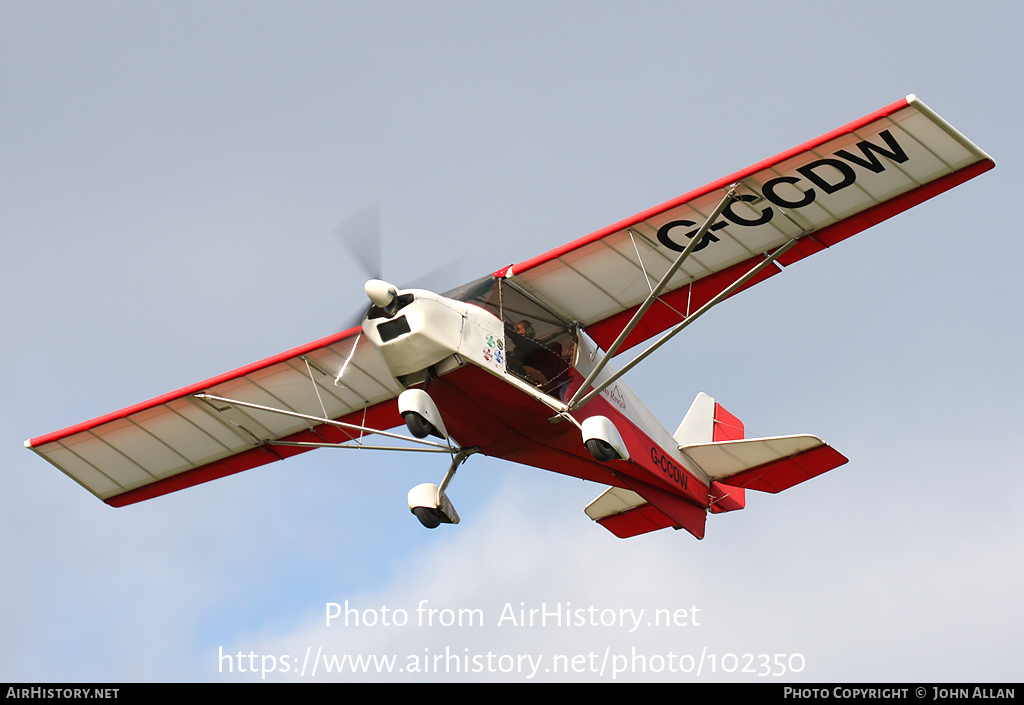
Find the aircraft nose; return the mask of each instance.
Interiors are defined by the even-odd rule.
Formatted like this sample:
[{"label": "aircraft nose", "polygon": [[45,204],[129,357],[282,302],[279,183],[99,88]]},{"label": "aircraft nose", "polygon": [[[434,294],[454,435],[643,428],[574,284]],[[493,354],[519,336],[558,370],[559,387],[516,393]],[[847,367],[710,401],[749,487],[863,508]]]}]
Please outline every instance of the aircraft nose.
[{"label": "aircraft nose", "polygon": [[394,301],[398,294],[398,289],[393,285],[378,279],[371,279],[365,283],[364,289],[371,302],[382,309],[386,309]]}]

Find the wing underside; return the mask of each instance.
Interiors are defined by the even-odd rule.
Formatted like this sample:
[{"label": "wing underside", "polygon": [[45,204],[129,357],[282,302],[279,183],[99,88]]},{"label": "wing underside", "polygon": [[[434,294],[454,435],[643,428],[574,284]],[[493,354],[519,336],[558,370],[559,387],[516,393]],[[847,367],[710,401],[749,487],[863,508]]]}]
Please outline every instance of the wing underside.
[{"label": "wing underside", "polygon": [[331,426],[311,424],[308,420],[197,398],[201,392],[259,405],[385,429],[401,421],[394,400],[402,389],[389,373],[377,350],[354,329],[97,419],[30,440],[25,444],[109,505],[122,506],[272,462],[306,450],[298,447],[269,446],[268,441],[288,440],[341,443],[359,434]]},{"label": "wing underside", "polygon": [[[800,146],[536,258],[512,266],[505,274],[567,319],[580,321],[597,344],[607,347],[731,186],[736,186],[738,200],[728,207],[670,282],[667,288],[620,349],[625,350],[683,320],[778,248],[795,238],[798,242],[777,261],[783,267],[834,244],[994,167],[992,159],[913,96],[904,100]],[[772,265],[746,284],[744,289],[777,274],[781,267]]]}]

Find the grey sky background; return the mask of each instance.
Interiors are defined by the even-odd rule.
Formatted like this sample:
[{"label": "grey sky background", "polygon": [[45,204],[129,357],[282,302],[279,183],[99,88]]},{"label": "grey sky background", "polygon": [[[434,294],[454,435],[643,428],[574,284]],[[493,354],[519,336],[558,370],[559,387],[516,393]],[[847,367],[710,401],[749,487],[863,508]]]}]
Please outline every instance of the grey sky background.
[{"label": "grey sky background", "polygon": [[[220,653],[393,655],[484,654],[544,657],[534,680],[611,680],[611,673],[546,673],[554,655],[618,655],[717,654],[716,673],[622,673],[618,679],[771,681],[743,671],[743,654],[801,654],[806,664],[795,681],[1020,681],[1024,625],[1024,556],[1021,338],[1020,138],[1021,10],[1017,3],[672,3],[668,2],[68,3],[6,1],[0,5],[0,257],[3,469],[0,497],[0,679],[20,681],[249,681],[260,675],[221,672]],[[536,255],[838,127],[913,92],[996,159],[997,169],[805,261],[719,307],[627,378],[670,430],[703,390],[744,421],[749,434],[816,433],[850,458],[850,464],[774,497],[751,492],[745,511],[710,518],[704,541],[669,530],[621,542],[582,513],[602,487],[485,458],[471,458],[449,492],[464,522],[426,532],[404,506],[410,486],[440,480],[445,468],[436,459],[320,451],[131,507],[111,510],[21,445],[23,440],[107,413],[332,333],[364,304],[361,273],[331,231],[369,202],[381,204],[386,278],[402,283],[460,256],[458,284]],[[504,604],[621,610],[699,609],[699,627],[498,627]],[[324,626],[324,604],[347,601],[361,609],[406,609],[411,623],[404,628]],[[484,627],[415,627],[420,600],[432,608],[482,609]],[[394,673],[380,680],[528,680],[513,673]],[[740,656],[738,670],[725,673],[724,653]]]}]

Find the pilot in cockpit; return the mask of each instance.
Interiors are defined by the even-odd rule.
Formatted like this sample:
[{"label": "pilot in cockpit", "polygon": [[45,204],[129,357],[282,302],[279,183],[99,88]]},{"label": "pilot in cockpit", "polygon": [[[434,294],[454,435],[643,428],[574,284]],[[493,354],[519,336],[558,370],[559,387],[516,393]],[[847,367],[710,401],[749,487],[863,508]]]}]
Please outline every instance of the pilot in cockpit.
[{"label": "pilot in cockpit", "polygon": [[535,329],[529,320],[523,319],[506,328],[506,337],[509,344],[507,363],[509,371],[522,378],[549,394],[556,378],[563,376],[567,364],[562,359],[562,345],[556,341],[543,342],[536,337]]}]

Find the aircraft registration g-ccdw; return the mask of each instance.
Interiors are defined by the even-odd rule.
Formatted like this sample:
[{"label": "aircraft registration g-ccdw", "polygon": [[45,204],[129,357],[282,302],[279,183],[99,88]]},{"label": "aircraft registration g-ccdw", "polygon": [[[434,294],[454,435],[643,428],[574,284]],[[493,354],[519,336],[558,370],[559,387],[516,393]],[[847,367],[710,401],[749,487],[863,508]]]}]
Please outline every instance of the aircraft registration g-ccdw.
[{"label": "aircraft registration g-ccdw", "polygon": [[[813,434],[745,439],[743,424],[712,397],[699,393],[674,433],[662,426],[623,380],[622,375],[719,302],[777,274],[794,263],[995,167],[992,159],[912,95],[863,118],[781,154],[542,255],[505,268],[444,294],[418,289],[403,290],[376,278],[364,284],[372,304],[357,327],[74,427],[28,440],[24,444],[112,507],[126,506],[321,447],[437,452],[451,457],[441,484],[420,484],[407,495],[410,509],[427,528],[460,521],[447,492],[456,470],[475,452],[576,477],[608,486],[584,511],[619,538],[674,526],[702,539],[707,515],[743,509],[746,490],[776,493],[842,465],[848,459]],[[657,337],[617,372],[607,364],[612,357]],[[383,446],[368,443],[370,436],[396,439]],[[389,431],[404,420],[410,435]]]}]

